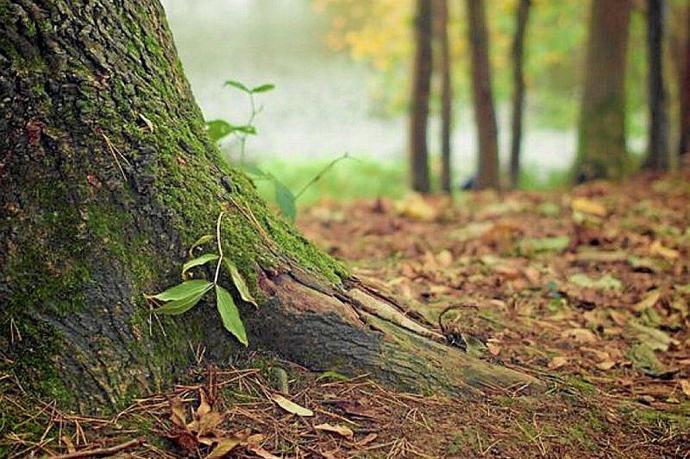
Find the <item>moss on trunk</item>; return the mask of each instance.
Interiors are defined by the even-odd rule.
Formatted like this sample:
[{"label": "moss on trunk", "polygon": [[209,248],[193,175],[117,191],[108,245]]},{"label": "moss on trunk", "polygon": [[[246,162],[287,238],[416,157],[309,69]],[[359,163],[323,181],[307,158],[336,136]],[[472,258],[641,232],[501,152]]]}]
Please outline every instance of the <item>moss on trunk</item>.
[{"label": "moss on trunk", "polygon": [[[313,246],[266,207],[249,179],[223,162],[206,135],[203,120],[182,71],[163,12],[158,2],[95,0],[0,0],[0,105],[5,116],[0,121],[0,285],[1,371],[15,374],[24,388],[83,410],[122,406],[132,397],[167,385],[195,359],[191,347],[204,346],[209,359],[222,362],[238,348],[221,325],[214,307],[203,302],[182,318],[162,318],[159,326],[143,296],[179,282],[179,268],[190,245],[201,236],[213,232],[219,212],[227,212],[222,229],[223,249],[266,305],[258,310],[241,304],[254,345],[281,353],[313,368],[342,369],[353,374],[367,370],[391,382],[411,387],[462,386],[463,373],[424,363],[434,349],[443,349],[465,368],[479,368],[480,382],[491,372],[506,381],[536,381],[507,370],[494,370],[438,343],[419,337],[405,349],[422,360],[388,359],[410,333],[395,325],[373,327],[357,300],[347,294],[348,270]],[[367,349],[361,356],[352,355],[352,349]]]}]

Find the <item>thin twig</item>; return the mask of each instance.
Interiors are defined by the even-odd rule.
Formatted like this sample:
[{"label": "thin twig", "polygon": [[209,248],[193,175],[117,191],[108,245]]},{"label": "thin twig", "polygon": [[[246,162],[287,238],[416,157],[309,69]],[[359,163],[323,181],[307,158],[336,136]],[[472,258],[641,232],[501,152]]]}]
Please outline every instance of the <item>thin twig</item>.
[{"label": "thin twig", "polygon": [[107,448],[102,448],[79,451],[76,452],[58,456],[53,456],[54,459],[71,459],[91,457],[106,457],[111,456],[121,451],[139,446],[144,443],[144,438],[137,438],[115,446]]},{"label": "thin twig", "polygon": [[295,201],[312,185],[318,181],[333,167],[342,160],[349,158],[349,154],[347,152],[332,161],[319,172],[308,182],[302,188],[295,196]]}]

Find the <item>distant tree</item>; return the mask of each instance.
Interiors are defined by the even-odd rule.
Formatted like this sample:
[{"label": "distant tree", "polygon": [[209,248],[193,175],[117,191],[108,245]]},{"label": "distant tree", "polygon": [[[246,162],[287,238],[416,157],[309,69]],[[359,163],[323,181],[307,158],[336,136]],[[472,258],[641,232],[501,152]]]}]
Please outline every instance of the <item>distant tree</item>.
[{"label": "distant tree", "polygon": [[686,0],[685,5],[675,1],[670,4],[671,10],[671,49],[676,79],[679,102],[679,112],[678,123],[679,141],[677,150],[680,155],[690,156],[690,1]]},{"label": "distant tree", "polygon": [[427,132],[430,89],[432,69],[432,0],[416,0],[415,33],[415,42],[416,48],[414,61],[409,134],[409,168],[410,184],[413,190],[421,192],[430,192],[428,157]]},{"label": "distant tree", "polygon": [[483,0],[466,0],[469,37],[471,52],[471,66],[475,120],[477,128],[479,148],[478,163],[478,172],[474,187],[478,189],[491,188],[499,188],[498,132],[491,83],[491,72],[489,58],[489,40],[485,12],[485,4]]},{"label": "distant tree", "polygon": [[445,192],[449,193],[452,189],[451,139],[452,123],[452,93],[451,70],[451,61],[449,48],[448,27],[448,0],[436,0],[437,4],[435,9],[437,21],[436,22],[436,32],[438,40],[439,58],[439,70],[441,82],[441,171],[441,189]]},{"label": "distant tree", "polygon": [[667,170],[669,166],[668,129],[667,98],[664,80],[663,58],[664,24],[664,0],[647,0],[647,38],[648,60],[648,91],[650,120],[649,129],[649,140],[647,156],[644,163],[645,169],[662,170]]},{"label": "distant tree", "polygon": [[512,188],[517,188],[520,171],[520,162],[523,126],[523,119],[525,88],[525,84],[523,70],[523,52],[531,0],[520,0],[516,16],[516,30],[512,47],[513,69],[513,106],[511,130],[512,130],[511,149],[510,172],[510,183]]},{"label": "distant tree", "polygon": [[591,6],[584,89],[582,99],[578,132],[578,149],[574,175],[575,180],[579,182],[600,178],[617,178],[622,176],[626,157],[625,112],[625,91],[626,55],[629,32],[631,0],[597,0],[591,2]]}]

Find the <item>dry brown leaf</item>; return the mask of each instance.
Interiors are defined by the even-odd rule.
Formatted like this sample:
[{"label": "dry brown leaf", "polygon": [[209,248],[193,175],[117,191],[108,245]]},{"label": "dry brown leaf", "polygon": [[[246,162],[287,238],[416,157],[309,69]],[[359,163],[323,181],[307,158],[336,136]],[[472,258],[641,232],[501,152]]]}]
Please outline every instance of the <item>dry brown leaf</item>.
[{"label": "dry brown leaf", "polygon": [[[641,312],[645,310],[654,306],[659,300],[661,296],[661,290],[656,289],[647,293],[643,299],[632,307],[635,312]],[[618,325],[623,325],[622,323]]]},{"label": "dry brown leaf", "polygon": [[278,394],[274,394],[271,399],[279,406],[286,411],[301,417],[309,417],[314,416],[314,412],[310,410],[297,404]]},{"label": "dry brown leaf", "polygon": [[578,344],[582,344],[593,343],[597,341],[597,337],[591,330],[584,328],[571,328],[573,329],[566,330],[561,333],[561,337],[573,340]]},{"label": "dry brown leaf", "polygon": [[318,425],[314,427],[317,431],[318,430],[335,433],[350,440],[352,440],[354,436],[354,432],[350,428],[340,425],[333,425],[326,423]]},{"label": "dry brown leaf", "polygon": [[596,367],[601,370],[608,370],[612,368],[616,365],[616,362],[612,360],[605,360],[596,364]]},{"label": "dry brown leaf", "polygon": [[218,459],[222,458],[232,451],[235,448],[243,442],[238,438],[234,437],[232,438],[226,438],[220,439],[215,447],[211,452],[205,459]]},{"label": "dry brown leaf", "polygon": [[689,398],[690,398],[690,380],[685,379],[681,379],[679,382],[681,387],[682,392]]},{"label": "dry brown leaf", "polygon": [[617,311],[619,310],[610,309],[608,312],[609,316],[613,322],[617,325],[621,326],[625,326],[630,318],[630,314],[624,311]]},{"label": "dry brown leaf", "polygon": [[211,411],[211,407],[207,400],[206,395],[203,389],[199,391],[200,401],[199,407],[197,408],[195,413],[198,419],[207,414]]},{"label": "dry brown leaf", "polygon": [[442,250],[436,257],[436,259],[439,265],[444,268],[450,267],[453,261],[453,257],[451,252],[448,250]]},{"label": "dry brown leaf", "polygon": [[549,369],[554,370],[560,368],[564,366],[568,363],[568,359],[562,356],[556,356],[549,362],[548,367]]},{"label": "dry brown leaf", "polygon": [[602,204],[592,200],[585,198],[574,198],[571,202],[571,208],[575,211],[600,217],[605,217],[607,214],[607,210]]},{"label": "dry brown leaf", "polygon": [[264,449],[258,446],[252,445],[248,445],[247,448],[248,449],[254,453],[254,454],[263,459],[281,459],[280,457],[276,456]]},{"label": "dry brown leaf", "polygon": [[436,218],[437,214],[436,210],[428,203],[425,200],[422,196],[416,193],[410,193],[395,205],[397,212],[402,216],[413,220],[424,221],[432,221]]},{"label": "dry brown leaf", "polygon": [[171,407],[171,414],[170,418],[171,422],[179,427],[186,428],[186,418],[184,406],[181,399],[179,397],[175,397],[170,401]]},{"label": "dry brown leaf", "polygon": [[660,241],[656,240],[651,245],[649,249],[652,254],[662,256],[660,257],[666,258],[672,260],[679,258],[680,254],[677,250],[665,247]]},{"label": "dry brown leaf", "polygon": [[496,343],[488,342],[487,344],[487,348],[490,354],[494,355],[492,356],[497,356],[501,353],[502,347]]}]

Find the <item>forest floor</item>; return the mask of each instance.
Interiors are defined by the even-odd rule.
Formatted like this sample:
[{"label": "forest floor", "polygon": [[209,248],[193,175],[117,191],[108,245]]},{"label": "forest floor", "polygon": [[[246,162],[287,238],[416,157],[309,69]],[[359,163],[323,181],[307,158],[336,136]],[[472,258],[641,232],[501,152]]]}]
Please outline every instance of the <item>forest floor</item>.
[{"label": "forest floor", "polygon": [[[535,398],[518,391],[487,392],[483,398],[471,400],[395,392],[363,377],[348,379],[332,372],[317,374],[263,355],[230,369],[199,368],[190,377],[191,384],[139,401],[113,419],[85,418],[59,412],[53,405],[22,407],[46,428],[32,434],[19,428],[1,440],[10,456],[76,454],[91,449],[133,457],[217,457],[261,457],[385,458],[402,457],[572,457],[690,457],[690,175],[659,178],[642,177],[621,185],[594,182],[565,193],[468,193],[454,199],[409,197],[397,202],[382,199],[340,203],[323,201],[300,214],[298,225],[307,236],[333,255],[347,261],[359,278],[403,300],[412,316],[442,330],[457,345],[474,355],[533,374],[547,382],[549,391]],[[280,372],[286,369],[289,381],[288,401],[277,395],[275,378]],[[22,403],[17,400],[0,400],[3,405]]]}]

